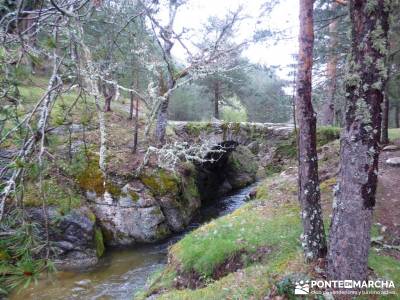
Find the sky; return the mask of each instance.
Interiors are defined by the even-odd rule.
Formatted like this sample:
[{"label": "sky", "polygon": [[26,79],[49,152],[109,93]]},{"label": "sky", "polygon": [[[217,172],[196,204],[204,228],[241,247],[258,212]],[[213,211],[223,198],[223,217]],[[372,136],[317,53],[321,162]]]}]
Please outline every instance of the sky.
[{"label": "sky", "polygon": [[[285,29],[285,38],[278,42],[272,41],[265,43],[252,45],[243,53],[251,62],[265,64],[271,66],[282,66],[276,71],[280,76],[289,80],[288,73],[291,69],[286,66],[293,63],[292,55],[298,53],[297,38],[299,29],[298,12],[298,1],[292,0],[281,0],[279,4],[275,7],[270,15],[262,18],[258,24],[254,23],[260,13],[260,7],[267,0],[189,0],[188,5],[181,8],[178,12],[175,23],[175,31],[179,32],[182,27],[190,28],[195,31],[200,30],[206,22],[209,16],[214,16],[223,17],[228,10],[234,10],[241,4],[244,9],[244,14],[255,18],[249,18],[249,21],[245,22],[237,34],[239,39],[251,36],[257,28],[266,26],[272,29]],[[173,49],[173,55],[177,57],[185,57],[185,51],[177,42]]]}]

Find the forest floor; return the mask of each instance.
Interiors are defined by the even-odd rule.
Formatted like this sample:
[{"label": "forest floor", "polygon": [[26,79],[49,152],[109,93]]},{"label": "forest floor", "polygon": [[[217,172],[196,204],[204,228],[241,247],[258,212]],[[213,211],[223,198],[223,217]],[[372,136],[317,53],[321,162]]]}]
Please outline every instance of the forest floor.
[{"label": "forest floor", "polygon": [[[137,295],[138,299],[279,299],[295,299],[293,283],[298,280],[316,279],[325,279],[325,262],[322,260],[315,264],[305,264],[299,238],[301,232],[300,209],[297,200],[297,174],[296,161],[291,161],[282,172],[268,177],[258,186],[256,200],[251,201],[231,214],[212,221],[187,235],[179,242],[169,249],[169,261],[166,267],[151,278],[145,290]],[[382,299],[400,299],[400,251],[399,230],[400,210],[399,206],[400,196],[400,168],[391,167],[384,163],[388,157],[400,156],[400,151],[381,153],[379,183],[369,259],[371,278],[382,278],[395,281],[397,295],[382,296]],[[332,190],[336,183],[339,153],[339,142],[335,141],[319,148],[321,187],[321,197],[324,217],[325,229],[328,234],[332,210]],[[357,299],[381,299],[379,296],[368,296]],[[400,140],[396,140],[395,144],[400,145]]]},{"label": "forest floor", "polygon": [[[393,143],[399,147],[398,151],[388,151],[382,152],[380,156],[379,175],[379,183],[377,193],[377,202],[375,216],[376,214],[376,220],[382,225],[381,232],[382,230],[382,235],[387,242],[391,245],[397,246],[397,249],[400,250],[400,173],[400,168],[388,165],[384,162],[389,158],[396,157],[400,157],[400,142],[400,138]],[[400,251],[390,251],[391,254],[400,260]]]}]

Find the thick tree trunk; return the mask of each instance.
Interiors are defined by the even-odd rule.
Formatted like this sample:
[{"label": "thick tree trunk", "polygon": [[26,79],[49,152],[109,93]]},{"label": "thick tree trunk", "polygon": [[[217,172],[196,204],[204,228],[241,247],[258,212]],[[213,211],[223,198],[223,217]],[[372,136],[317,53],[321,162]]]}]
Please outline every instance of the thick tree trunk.
[{"label": "thick tree trunk", "polygon": [[381,140],[381,144],[385,144],[384,145],[389,143],[388,129],[389,125],[389,101],[388,96],[385,92],[382,108],[382,129]]},{"label": "thick tree trunk", "polygon": [[220,118],[219,111],[220,92],[220,89],[219,82],[217,81],[214,86],[214,118],[218,119]]},{"label": "thick tree trunk", "polygon": [[395,108],[395,126],[396,128],[400,128],[400,103],[398,102],[397,101]]},{"label": "thick tree trunk", "polygon": [[387,77],[387,70],[384,64],[387,47],[388,17],[387,1],[379,0],[374,2],[357,0],[349,0],[350,14],[352,25],[352,48],[348,63],[349,67],[349,72],[346,77],[346,85],[348,108],[346,115],[345,127],[342,133],[340,155],[340,170],[338,180],[338,185],[333,206],[333,216],[331,224],[328,260],[328,274],[330,279],[337,280],[366,280],[368,273],[367,264],[370,245],[370,235],[377,182],[379,148],[378,144],[381,131],[381,104],[383,100],[384,87]]},{"label": "thick tree trunk", "polygon": [[[329,32],[330,36],[329,47],[330,52],[328,61],[327,66],[328,88],[327,93],[327,98],[323,106],[321,124],[327,126],[333,126],[335,117],[335,96],[337,83],[336,79],[337,73],[337,54],[336,54],[338,42],[337,33],[337,28],[338,22],[335,18],[329,25]],[[333,0],[331,4],[331,9],[334,11],[337,7],[337,3]]]},{"label": "thick tree trunk", "polygon": [[298,145],[299,169],[298,173],[299,179],[299,188],[298,195],[302,210],[302,221],[304,229],[302,236],[302,243],[305,253],[305,257],[309,261],[325,256],[326,252],[326,242],[320,202],[320,197],[318,173],[318,162],[316,148],[316,119],[311,100],[312,84],[312,69],[313,47],[314,36],[313,29],[313,0],[300,0],[300,21],[299,50],[299,63],[297,75],[296,112],[296,116],[298,124]]}]

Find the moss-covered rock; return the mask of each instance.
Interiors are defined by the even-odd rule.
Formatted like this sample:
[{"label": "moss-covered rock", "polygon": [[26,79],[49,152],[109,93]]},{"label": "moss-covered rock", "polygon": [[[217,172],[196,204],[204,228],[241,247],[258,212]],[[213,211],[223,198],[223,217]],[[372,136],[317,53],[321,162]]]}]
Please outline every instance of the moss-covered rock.
[{"label": "moss-covered rock", "polygon": [[240,145],[229,155],[227,163],[227,178],[233,189],[242,188],[255,181],[258,168],[257,160],[254,154],[245,146]]},{"label": "moss-covered rock", "polygon": [[171,172],[164,169],[159,168],[154,170],[145,172],[140,178],[144,185],[150,189],[154,196],[163,196],[167,194],[174,194],[178,193],[179,189],[179,182],[177,176]]},{"label": "moss-covered rock", "polygon": [[97,257],[101,257],[104,253],[105,249],[104,243],[103,236],[102,232],[100,228],[96,228],[95,231],[94,235],[95,233],[94,239],[96,247],[96,253]]}]

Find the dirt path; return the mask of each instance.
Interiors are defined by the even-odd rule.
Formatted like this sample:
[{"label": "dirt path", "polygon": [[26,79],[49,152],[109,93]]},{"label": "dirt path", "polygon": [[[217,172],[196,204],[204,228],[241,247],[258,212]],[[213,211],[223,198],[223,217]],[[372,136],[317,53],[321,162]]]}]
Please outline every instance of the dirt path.
[{"label": "dirt path", "polygon": [[[385,243],[392,245],[400,245],[400,167],[395,167],[387,165],[385,162],[389,157],[400,157],[400,150],[387,152],[382,150],[380,157],[379,172],[379,179],[377,195],[377,200],[375,217],[376,221],[384,226],[382,232],[385,238]],[[396,140],[395,144],[400,147],[400,140]],[[400,259],[400,254],[398,258]]]}]

